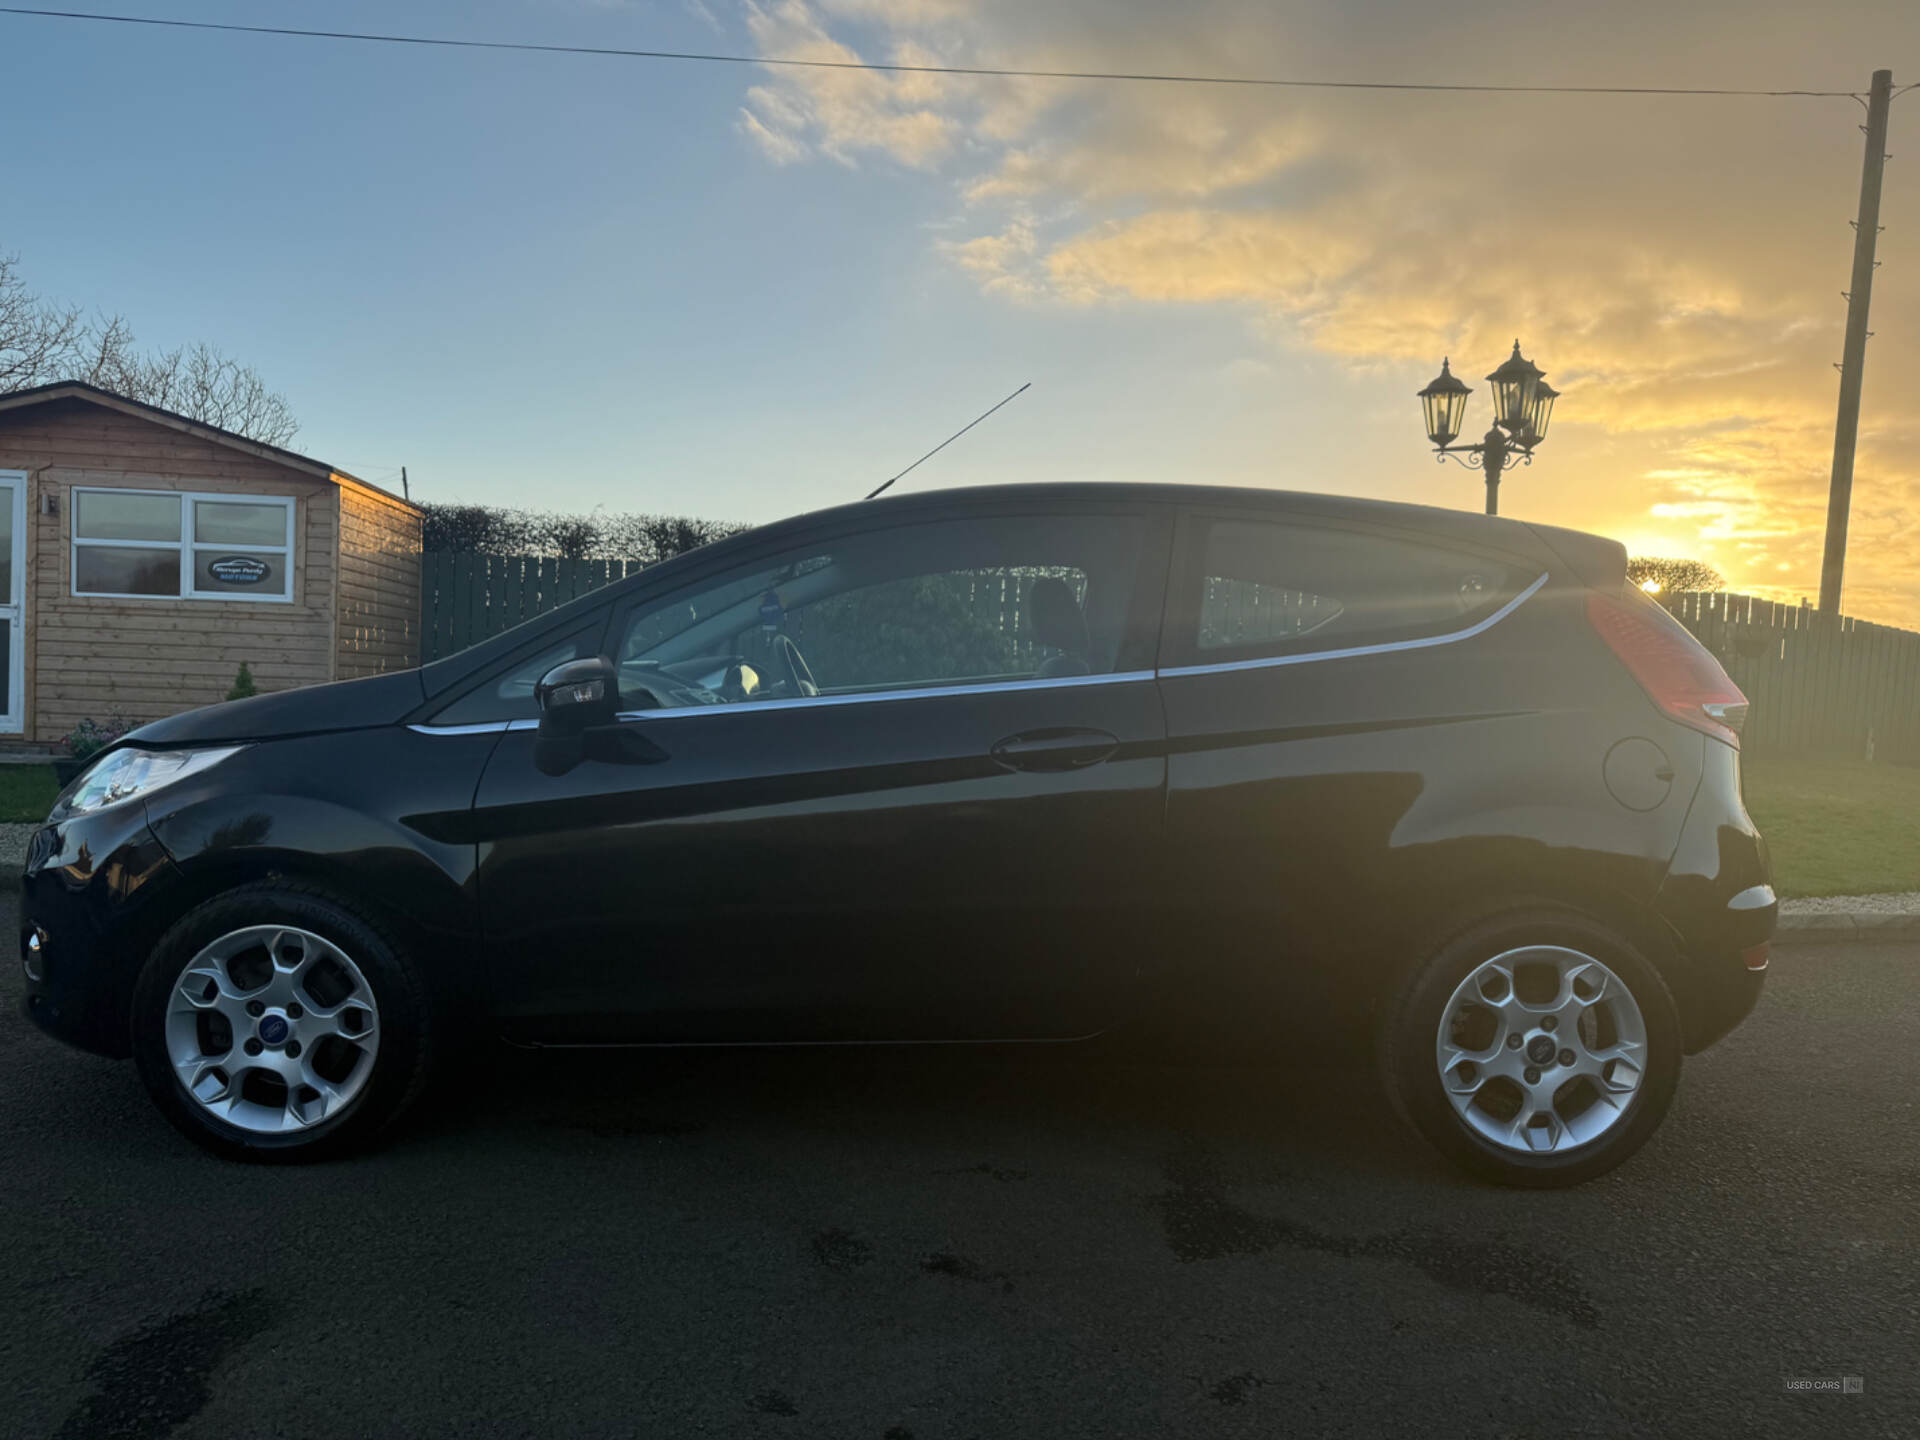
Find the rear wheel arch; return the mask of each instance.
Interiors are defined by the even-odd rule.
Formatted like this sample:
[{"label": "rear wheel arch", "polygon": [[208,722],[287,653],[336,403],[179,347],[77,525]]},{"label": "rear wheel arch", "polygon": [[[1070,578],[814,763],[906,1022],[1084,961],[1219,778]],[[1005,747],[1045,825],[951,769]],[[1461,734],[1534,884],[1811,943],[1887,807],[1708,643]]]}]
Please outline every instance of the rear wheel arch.
[{"label": "rear wheel arch", "polygon": [[1647,959],[1668,989],[1681,1021],[1685,1054],[1696,1054],[1728,1027],[1722,1016],[1727,1005],[1714,994],[1715,985],[1701,958],[1689,952],[1650,898],[1644,900],[1617,888],[1558,877],[1534,877],[1486,887],[1476,897],[1449,907],[1404,931],[1394,946],[1394,962],[1375,972],[1375,1015],[1392,1003],[1411,970],[1452,937],[1502,914],[1535,907],[1556,907],[1582,915],[1618,933]]},{"label": "rear wheel arch", "polygon": [[1524,866],[1431,877],[1400,892],[1445,896],[1436,904],[1408,907],[1397,914],[1387,948],[1391,961],[1374,969],[1371,979],[1378,999],[1391,1000],[1412,970],[1437,948],[1467,930],[1505,913],[1545,907],[1575,912],[1616,931],[1649,959],[1679,1002],[1688,972],[1672,931],[1654,908],[1651,896],[1659,878],[1652,875],[1645,900],[1620,885],[1581,874],[1577,864],[1565,866]]}]

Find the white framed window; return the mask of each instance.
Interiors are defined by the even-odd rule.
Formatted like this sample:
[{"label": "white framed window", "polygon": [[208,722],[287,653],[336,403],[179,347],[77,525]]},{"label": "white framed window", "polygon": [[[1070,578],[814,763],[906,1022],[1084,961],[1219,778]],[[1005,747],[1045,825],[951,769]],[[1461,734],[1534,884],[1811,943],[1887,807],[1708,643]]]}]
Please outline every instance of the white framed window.
[{"label": "white framed window", "polygon": [[112,598],[176,598],[292,603],[294,497],[76,487],[71,492],[71,589],[74,596]]}]

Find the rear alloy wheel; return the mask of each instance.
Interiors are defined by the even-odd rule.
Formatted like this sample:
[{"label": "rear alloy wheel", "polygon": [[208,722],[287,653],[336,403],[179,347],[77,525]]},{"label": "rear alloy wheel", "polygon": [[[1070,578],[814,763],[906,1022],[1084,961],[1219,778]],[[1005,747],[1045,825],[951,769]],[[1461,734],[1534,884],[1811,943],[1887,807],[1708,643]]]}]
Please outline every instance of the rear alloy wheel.
[{"label": "rear alloy wheel", "polygon": [[197,907],[167,933],[142,972],[135,995],[135,1053],[144,1081],[170,1120],[198,1143],[238,1158],[304,1159],[348,1149],[383,1129],[416,1094],[425,1073],[425,1012],[417,979],[399,951],[368,922],[335,899],[299,885],[269,882],[231,892]]},{"label": "rear alloy wheel", "polygon": [[1603,1173],[1636,1151],[1660,1124],[1677,1082],[1681,1062],[1678,1020],[1670,995],[1654,967],[1621,937],[1581,915],[1537,909],[1487,921],[1448,943],[1411,978],[1389,1023],[1383,1054],[1392,1094],[1402,1111],[1435,1146],[1471,1173],[1502,1183],[1526,1186],[1567,1186]]}]

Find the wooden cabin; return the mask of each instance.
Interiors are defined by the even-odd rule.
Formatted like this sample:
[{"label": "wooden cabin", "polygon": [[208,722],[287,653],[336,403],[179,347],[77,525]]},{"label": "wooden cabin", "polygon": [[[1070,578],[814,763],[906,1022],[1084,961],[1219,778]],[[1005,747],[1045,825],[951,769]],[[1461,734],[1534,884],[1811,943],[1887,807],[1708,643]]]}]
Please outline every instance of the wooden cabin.
[{"label": "wooden cabin", "polygon": [[421,511],[411,503],[322,462],[93,387],[69,381],[0,395],[0,728],[0,745],[56,743],[81,720],[142,722],[225,698],[243,661],[261,693],[410,667],[419,661]]}]

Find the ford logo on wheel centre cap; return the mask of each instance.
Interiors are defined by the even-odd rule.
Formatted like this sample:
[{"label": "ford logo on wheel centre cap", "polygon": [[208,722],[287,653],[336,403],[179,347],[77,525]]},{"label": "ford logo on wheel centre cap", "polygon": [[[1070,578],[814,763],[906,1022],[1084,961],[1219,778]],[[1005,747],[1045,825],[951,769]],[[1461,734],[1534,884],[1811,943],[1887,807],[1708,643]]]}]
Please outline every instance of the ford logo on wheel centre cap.
[{"label": "ford logo on wheel centre cap", "polygon": [[289,1023],[285,1017],[278,1015],[269,1015],[260,1022],[258,1029],[260,1038],[264,1043],[277,1045],[286,1039],[290,1028]]}]

